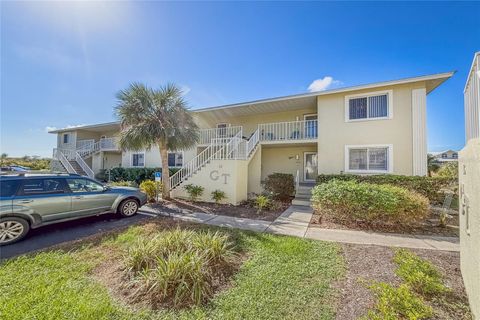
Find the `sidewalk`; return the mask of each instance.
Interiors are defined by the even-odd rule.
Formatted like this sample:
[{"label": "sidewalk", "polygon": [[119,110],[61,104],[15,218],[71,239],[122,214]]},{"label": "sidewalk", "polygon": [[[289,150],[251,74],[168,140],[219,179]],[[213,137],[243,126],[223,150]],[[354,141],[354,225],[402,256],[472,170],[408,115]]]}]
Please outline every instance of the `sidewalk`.
[{"label": "sidewalk", "polygon": [[287,235],[318,240],[357,244],[386,246],[393,247],[402,247],[418,249],[426,249],[448,251],[459,251],[459,239],[454,237],[430,236],[377,233],[352,230],[324,229],[316,227],[310,227],[309,223],[313,213],[313,209],[305,206],[296,206],[292,205],[273,222],[267,221],[233,217],[203,213],[170,213],[147,207],[142,207],[139,213],[148,215],[159,216],[165,216],[184,221],[200,223],[216,226],[234,228],[259,232],[266,232],[276,234]]}]

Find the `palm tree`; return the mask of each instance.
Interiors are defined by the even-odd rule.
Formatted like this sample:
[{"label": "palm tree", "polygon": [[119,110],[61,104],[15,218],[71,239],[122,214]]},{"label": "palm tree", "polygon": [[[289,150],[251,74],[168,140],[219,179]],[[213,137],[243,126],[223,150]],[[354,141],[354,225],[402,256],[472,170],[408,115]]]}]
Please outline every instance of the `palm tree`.
[{"label": "palm tree", "polygon": [[121,128],[119,136],[119,144],[122,149],[136,151],[149,149],[153,146],[158,146],[162,163],[163,198],[167,199],[170,197],[168,155],[168,151],[173,151],[191,148],[199,141],[199,129],[188,110],[186,101],[182,97],[183,91],[174,84],[169,84],[158,89],[153,89],[139,83],[133,83],[126,89],[117,93],[118,104],[115,109],[115,113],[121,124]]}]

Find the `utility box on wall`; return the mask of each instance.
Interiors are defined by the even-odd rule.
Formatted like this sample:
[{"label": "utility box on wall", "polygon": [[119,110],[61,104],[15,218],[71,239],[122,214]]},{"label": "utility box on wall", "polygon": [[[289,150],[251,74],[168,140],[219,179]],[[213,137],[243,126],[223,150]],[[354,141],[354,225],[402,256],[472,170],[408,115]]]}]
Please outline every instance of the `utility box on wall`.
[{"label": "utility box on wall", "polygon": [[480,319],[480,216],[480,139],[471,139],[460,153],[459,160],[459,185],[460,201],[459,206],[460,228],[461,269],[472,312],[475,319]]}]

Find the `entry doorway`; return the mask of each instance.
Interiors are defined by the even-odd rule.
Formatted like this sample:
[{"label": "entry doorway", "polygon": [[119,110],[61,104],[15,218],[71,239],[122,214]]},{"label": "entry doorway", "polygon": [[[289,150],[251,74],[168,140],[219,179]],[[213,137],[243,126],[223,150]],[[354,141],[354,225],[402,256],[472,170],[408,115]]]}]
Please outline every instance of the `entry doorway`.
[{"label": "entry doorway", "polygon": [[315,181],[318,175],[317,154],[317,152],[304,152],[304,176],[303,178],[305,182],[310,182]]}]

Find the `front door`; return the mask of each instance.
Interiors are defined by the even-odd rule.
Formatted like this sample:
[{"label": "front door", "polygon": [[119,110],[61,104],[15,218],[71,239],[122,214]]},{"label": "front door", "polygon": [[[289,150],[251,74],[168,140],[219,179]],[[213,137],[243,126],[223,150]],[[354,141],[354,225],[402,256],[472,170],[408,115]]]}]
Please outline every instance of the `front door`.
[{"label": "front door", "polygon": [[317,159],[317,153],[315,152],[305,152],[304,155],[304,181],[315,181],[318,174]]}]

